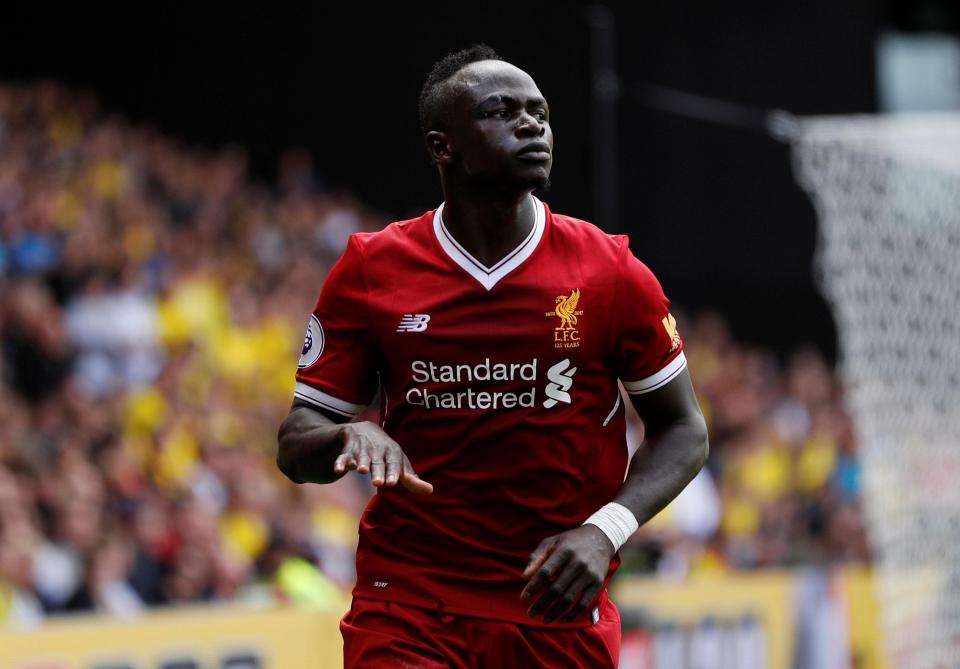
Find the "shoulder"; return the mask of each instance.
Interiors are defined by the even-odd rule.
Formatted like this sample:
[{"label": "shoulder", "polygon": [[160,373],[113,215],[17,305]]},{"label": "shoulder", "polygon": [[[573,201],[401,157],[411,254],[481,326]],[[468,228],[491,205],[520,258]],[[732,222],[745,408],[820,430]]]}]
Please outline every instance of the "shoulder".
[{"label": "shoulder", "polygon": [[415,218],[395,221],[376,232],[367,232],[355,233],[350,236],[347,252],[352,250],[365,260],[381,257],[390,257],[403,252],[414,252],[423,246],[425,240],[430,238],[426,235],[431,229],[434,210],[430,210]]},{"label": "shoulder", "polygon": [[591,222],[571,216],[551,211],[552,234],[556,239],[557,243],[583,253],[583,258],[588,259],[609,268],[616,267],[622,254],[629,248],[629,240],[627,236],[622,234],[611,234],[604,231]]},{"label": "shoulder", "polygon": [[654,272],[633,253],[628,235],[622,234],[609,234],[588,221],[570,216],[551,212],[554,232],[557,244],[571,250],[579,256],[581,264],[593,268],[593,274],[606,277],[617,285],[627,286],[626,291],[636,289],[657,296],[662,293],[662,288]]}]

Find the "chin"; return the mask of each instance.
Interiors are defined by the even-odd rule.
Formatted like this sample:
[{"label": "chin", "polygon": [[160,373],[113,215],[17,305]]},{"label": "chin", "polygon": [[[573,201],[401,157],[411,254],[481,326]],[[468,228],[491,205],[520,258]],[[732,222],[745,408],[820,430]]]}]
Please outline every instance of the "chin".
[{"label": "chin", "polygon": [[522,179],[524,186],[533,188],[535,191],[546,192],[550,189],[551,183],[549,176],[549,169],[536,172],[538,173],[528,174]]},{"label": "chin", "polygon": [[534,187],[534,193],[539,193],[541,194],[549,192],[552,184],[549,177],[545,177],[537,183]]}]

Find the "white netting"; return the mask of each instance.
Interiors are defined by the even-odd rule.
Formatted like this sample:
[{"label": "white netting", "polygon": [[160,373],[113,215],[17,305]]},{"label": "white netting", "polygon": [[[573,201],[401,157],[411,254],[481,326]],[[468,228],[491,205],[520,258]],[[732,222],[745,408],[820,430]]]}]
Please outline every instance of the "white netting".
[{"label": "white netting", "polygon": [[794,146],[795,169],[799,182],[810,192],[818,215],[820,232],[816,270],[822,290],[832,306],[838,329],[842,375],[847,386],[847,401],[859,435],[864,472],[864,503],[873,548],[885,643],[892,667],[960,667],[960,114],[808,119],[799,123]]}]

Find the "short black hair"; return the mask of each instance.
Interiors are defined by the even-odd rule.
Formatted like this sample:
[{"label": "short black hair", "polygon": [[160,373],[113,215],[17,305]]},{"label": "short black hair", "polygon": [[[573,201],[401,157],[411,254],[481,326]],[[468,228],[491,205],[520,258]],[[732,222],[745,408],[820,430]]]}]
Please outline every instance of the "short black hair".
[{"label": "short black hair", "polygon": [[428,131],[434,129],[443,123],[444,110],[448,101],[443,93],[444,89],[443,84],[464,67],[475,62],[487,60],[503,60],[494,49],[481,42],[468,48],[447,55],[435,63],[424,84],[419,97],[419,118],[422,132],[425,136]]}]

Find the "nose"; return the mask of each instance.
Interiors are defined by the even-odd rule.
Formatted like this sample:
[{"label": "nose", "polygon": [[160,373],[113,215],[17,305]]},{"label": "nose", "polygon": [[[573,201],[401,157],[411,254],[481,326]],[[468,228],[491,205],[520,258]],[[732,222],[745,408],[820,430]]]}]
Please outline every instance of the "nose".
[{"label": "nose", "polygon": [[521,111],[517,124],[516,132],[520,135],[525,136],[540,136],[544,134],[545,126],[538,118],[525,111]]}]

